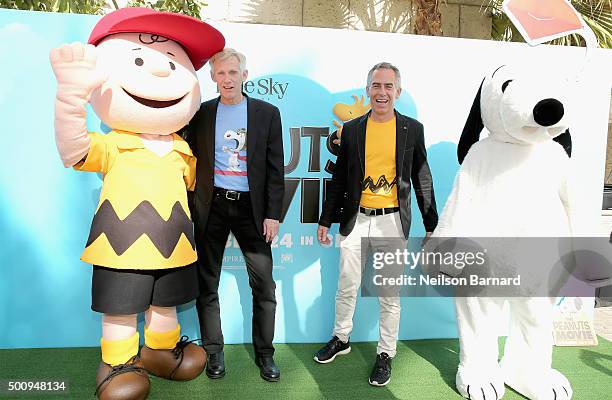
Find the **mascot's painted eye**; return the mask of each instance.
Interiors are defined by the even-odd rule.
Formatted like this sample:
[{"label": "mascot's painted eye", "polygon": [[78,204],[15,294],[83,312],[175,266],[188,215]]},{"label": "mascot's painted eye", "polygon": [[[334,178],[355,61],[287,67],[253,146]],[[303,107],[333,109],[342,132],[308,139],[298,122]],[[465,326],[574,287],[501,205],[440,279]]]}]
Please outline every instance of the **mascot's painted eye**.
[{"label": "mascot's painted eye", "polygon": [[138,66],[142,66],[144,63],[143,59],[138,57],[134,60],[136,65]]},{"label": "mascot's painted eye", "polygon": [[176,69],[176,67],[174,63],[173,62],[169,62],[170,66],[171,69],[174,70]]},{"label": "mascot's painted eye", "polygon": [[505,91],[507,87],[513,80],[508,80],[504,82],[502,86],[502,93],[505,92]]}]

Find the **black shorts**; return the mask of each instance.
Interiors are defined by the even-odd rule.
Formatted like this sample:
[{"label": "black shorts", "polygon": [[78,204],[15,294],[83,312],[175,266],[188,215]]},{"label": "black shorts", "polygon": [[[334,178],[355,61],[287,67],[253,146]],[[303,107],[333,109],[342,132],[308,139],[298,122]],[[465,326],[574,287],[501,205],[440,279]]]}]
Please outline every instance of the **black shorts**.
[{"label": "black shorts", "polygon": [[178,306],[194,300],[199,295],[197,271],[195,264],[189,266],[158,270],[147,270],[113,269],[94,265],[92,280],[92,310],[102,313],[124,315],[134,314],[146,311],[152,305],[163,307]]}]

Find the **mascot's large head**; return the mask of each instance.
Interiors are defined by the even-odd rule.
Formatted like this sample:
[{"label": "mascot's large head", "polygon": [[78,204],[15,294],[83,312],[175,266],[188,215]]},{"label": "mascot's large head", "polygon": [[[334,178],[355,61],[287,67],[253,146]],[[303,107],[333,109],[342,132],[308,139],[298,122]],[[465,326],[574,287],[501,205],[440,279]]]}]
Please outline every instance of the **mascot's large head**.
[{"label": "mascot's large head", "polygon": [[96,24],[87,43],[97,46],[97,68],[108,77],[107,81],[92,93],[90,102],[97,115],[105,124],[113,129],[139,133],[170,134],[185,126],[200,106],[200,90],[196,72],[213,55],[223,49],[225,41],[221,33],[202,21],[180,14],[160,12],[145,8],[124,8],[108,14]]},{"label": "mascot's large head", "polygon": [[497,68],[485,77],[476,95],[458,145],[458,159],[461,164],[472,145],[479,140],[482,129],[486,127],[492,137],[500,141],[528,145],[533,145],[552,140],[559,142],[565,149],[568,155],[571,155],[571,139],[568,127],[568,112],[570,108],[569,85],[565,80],[523,68],[503,66]]}]

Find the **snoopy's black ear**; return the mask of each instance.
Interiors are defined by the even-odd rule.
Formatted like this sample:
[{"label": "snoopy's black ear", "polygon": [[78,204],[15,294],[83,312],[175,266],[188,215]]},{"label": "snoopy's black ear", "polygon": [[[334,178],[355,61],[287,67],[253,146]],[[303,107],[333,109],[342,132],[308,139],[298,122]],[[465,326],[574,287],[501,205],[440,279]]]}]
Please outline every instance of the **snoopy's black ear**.
[{"label": "snoopy's black ear", "polygon": [[458,162],[461,164],[472,145],[478,141],[480,137],[480,134],[484,126],[482,121],[480,103],[482,87],[485,79],[483,79],[474,100],[459,141],[457,151]]},{"label": "snoopy's black ear", "polygon": [[565,132],[558,136],[553,139],[555,141],[561,145],[564,149],[569,157],[571,157],[572,147],[572,143],[571,136],[569,128],[565,131]]}]

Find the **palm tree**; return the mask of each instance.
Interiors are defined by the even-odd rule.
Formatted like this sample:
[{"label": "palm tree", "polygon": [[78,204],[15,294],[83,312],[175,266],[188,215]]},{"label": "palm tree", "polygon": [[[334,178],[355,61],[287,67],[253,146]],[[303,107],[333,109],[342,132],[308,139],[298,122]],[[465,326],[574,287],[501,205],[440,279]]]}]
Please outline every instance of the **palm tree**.
[{"label": "palm tree", "polygon": [[[571,3],[594,33],[597,38],[600,47],[607,48],[612,48],[612,0],[570,0]],[[502,6],[503,0],[488,0],[488,4],[484,6],[484,12],[490,12],[492,16],[492,38],[496,40],[511,41],[517,41],[522,42],[523,38],[506,15],[502,12]],[[584,39],[577,34],[573,34],[551,41],[551,44],[579,46],[584,46]]]},{"label": "palm tree", "polygon": [[439,8],[439,0],[414,0],[413,4],[415,13],[414,34],[437,36],[442,35],[441,20],[441,14]]}]

